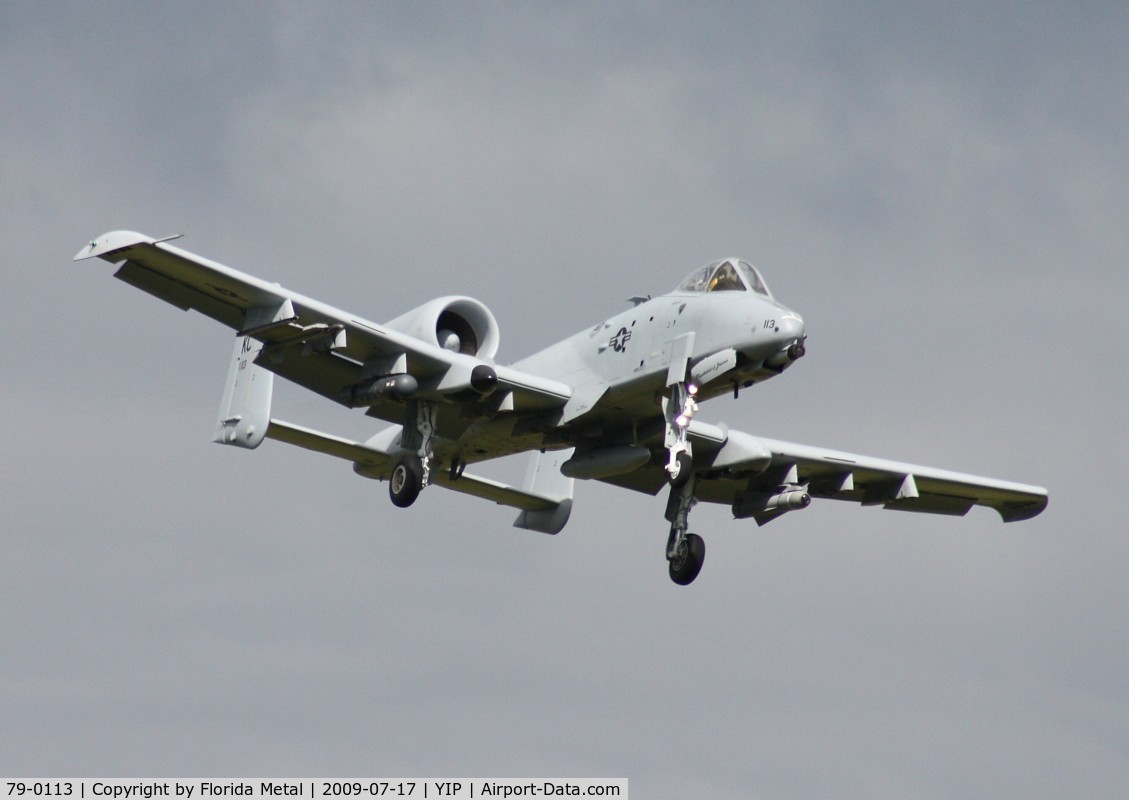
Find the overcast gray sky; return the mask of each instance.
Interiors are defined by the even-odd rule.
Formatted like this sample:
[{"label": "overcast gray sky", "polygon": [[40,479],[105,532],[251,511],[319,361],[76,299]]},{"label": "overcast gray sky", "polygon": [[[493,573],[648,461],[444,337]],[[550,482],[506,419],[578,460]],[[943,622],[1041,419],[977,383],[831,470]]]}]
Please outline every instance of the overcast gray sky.
[{"label": "overcast gray sky", "polygon": [[[1129,227],[1129,11],[1124,3],[1021,3],[537,4],[6,3],[0,9],[0,240],[4,248],[0,580],[0,773],[48,776],[628,777],[638,798],[1111,797],[1129,786],[1129,539],[1124,518]],[[666,577],[664,500],[581,482],[570,525],[556,538],[511,529],[513,511],[432,489],[406,512],[340,462],[269,441],[252,454],[209,443],[229,356],[230,332],[112,280],[109,264],[69,260],[90,237],[118,228],[185,236],[183,247],[378,321],[442,294],[469,293],[490,306],[502,327],[501,361],[512,361],[619,310],[629,295],[666,292],[694,267],[733,254],[756,262],[779,298],[806,316],[810,355],[776,382],[704,407],[701,417],[754,433],[1049,486],[1051,507],[1035,521],[1007,526],[981,508],[960,519],[899,514],[826,501],[760,529],[718,507],[698,507],[691,521],[710,546],[702,576],[687,590]],[[360,439],[374,423],[282,385],[274,407],[280,417]]]}]

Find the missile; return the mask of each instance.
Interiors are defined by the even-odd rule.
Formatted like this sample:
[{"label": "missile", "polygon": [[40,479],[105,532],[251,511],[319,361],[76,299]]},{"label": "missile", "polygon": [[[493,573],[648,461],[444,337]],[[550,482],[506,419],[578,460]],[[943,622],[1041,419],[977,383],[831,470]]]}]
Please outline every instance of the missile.
[{"label": "missile", "polygon": [[382,397],[387,397],[400,400],[407,399],[413,396],[418,389],[418,382],[414,376],[405,373],[382,376],[375,379],[361,382],[348,387],[342,392],[343,400],[352,407],[369,404]]}]

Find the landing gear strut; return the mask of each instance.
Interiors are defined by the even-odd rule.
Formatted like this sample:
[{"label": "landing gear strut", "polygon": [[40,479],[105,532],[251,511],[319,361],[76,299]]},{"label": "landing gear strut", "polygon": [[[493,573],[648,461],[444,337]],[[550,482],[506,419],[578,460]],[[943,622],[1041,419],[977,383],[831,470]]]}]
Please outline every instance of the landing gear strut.
[{"label": "landing gear strut", "polygon": [[435,406],[429,402],[411,402],[409,406],[401,438],[401,445],[405,448],[417,447],[417,453],[403,456],[394,467],[389,483],[389,493],[394,506],[405,508],[411,505],[430,482],[435,434]]},{"label": "landing gear strut", "polygon": [[690,423],[698,408],[696,399],[697,387],[694,383],[680,382],[671,385],[670,396],[663,399],[663,407],[665,422],[665,446],[668,451],[669,457],[666,468],[671,486],[677,488],[684,486],[690,477],[692,470],[692,447],[687,434]]},{"label": "landing gear strut", "polygon": [[681,486],[672,486],[666,516],[671,525],[666,551],[670,577],[677,585],[687,585],[694,581],[701,569],[704,561],[705,549],[704,541],[699,535],[688,532],[688,518],[690,509],[697,503],[694,493],[697,480],[696,476],[690,474]]}]

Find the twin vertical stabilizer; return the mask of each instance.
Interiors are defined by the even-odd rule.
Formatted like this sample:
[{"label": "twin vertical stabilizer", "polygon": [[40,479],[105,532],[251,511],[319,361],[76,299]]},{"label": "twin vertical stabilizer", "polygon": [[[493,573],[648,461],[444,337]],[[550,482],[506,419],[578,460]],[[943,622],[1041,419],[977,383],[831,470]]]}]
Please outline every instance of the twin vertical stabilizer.
[{"label": "twin vertical stabilizer", "polygon": [[213,438],[214,442],[252,449],[261,443],[269,427],[274,373],[255,365],[255,360],[262,348],[262,343],[247,336],[241,336],[236,339]]},{"label": "twin vertical stabilizer", "polygon": [[523,492],[543,497],[555,504],[550,508],[539,510],[522,510],[514,521],[514,527],[550,534],[559,533],[568,521],[571,511],[574,486],[574,479],[563,475],[560,468],[562,463],[572,456],[571,449],[549,453],[535,452],[531,455],[523,485]]}]

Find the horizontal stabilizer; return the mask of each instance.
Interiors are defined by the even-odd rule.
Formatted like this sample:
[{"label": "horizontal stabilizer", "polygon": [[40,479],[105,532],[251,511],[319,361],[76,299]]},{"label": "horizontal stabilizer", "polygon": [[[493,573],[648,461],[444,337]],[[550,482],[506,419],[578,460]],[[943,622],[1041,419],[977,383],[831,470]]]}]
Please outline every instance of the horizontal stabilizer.
[{"label": "horizontal stabilizer", "polygon": [[371,465],[375,470],[385,466],[389,474],[393,465],[391,456],[388,452],[360,443],[275,419],[272,419],[266,434],[267,438],[286,443],[360,464]]},{"label": "horizontal stabilizer", "polygon": [[[562,528],[571,508],[571,481],[556,473],[561,482],[567,482],[567,497],[559,491],[552,494],[539,493],[540,484],[522,490],[487,478],[464,474],[453,479],[447,470],[437,469],[432,471],[433,484],[448,489],[519,509],[539,520],[538,514],[561,524],[556,530],[547,530],[541,527],[527,526],[533,530],[555,534]],[[389,476],[395,463],[395,457],[390,450],[374,445],[372,441],[387,438],[379,435],[365,444],[275,419],[271,421],[265,437],[278,441],[353,462],[355,470],[367,477],[385,478]]]},{"label": "horizontal stabilizer", "polygon": [[434,484],[465,494],[490,500],[498,504],[533,512],[552,511],[559,505],[558,501],[548,497],[521,490],[487,478],[464,474],[452,480],[447,470],[439,470],[434,475]]}]

